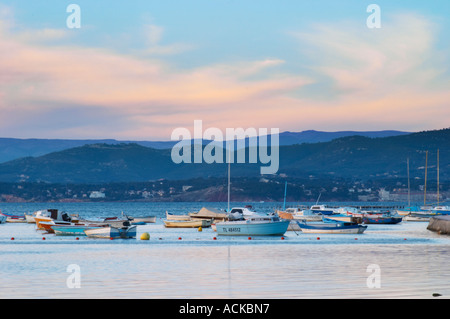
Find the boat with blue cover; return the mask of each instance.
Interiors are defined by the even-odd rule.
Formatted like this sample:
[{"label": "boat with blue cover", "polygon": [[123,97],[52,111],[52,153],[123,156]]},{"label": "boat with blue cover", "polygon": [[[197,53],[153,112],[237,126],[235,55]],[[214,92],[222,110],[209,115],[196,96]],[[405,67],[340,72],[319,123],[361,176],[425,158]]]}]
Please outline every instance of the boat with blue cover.
[{"label": "boat with blue cover", "polygon": [[329,222],[313,223],[309,223],[297,221],[298,224],[302,232],[307,233],[319,233],[323,234],[327,233],[338,234],[361,234],[367,229],[368,225],[362,225],[357,223],[349,222]]},{"label": "boat with blue cover", "polygon": [[363,216],[362,220],[364,224],[397,224],[401,222],[403,218],[402,216],[398,216],[389,214],[384,214],[378,215],[376,214],[372,215],[368,214]]}]

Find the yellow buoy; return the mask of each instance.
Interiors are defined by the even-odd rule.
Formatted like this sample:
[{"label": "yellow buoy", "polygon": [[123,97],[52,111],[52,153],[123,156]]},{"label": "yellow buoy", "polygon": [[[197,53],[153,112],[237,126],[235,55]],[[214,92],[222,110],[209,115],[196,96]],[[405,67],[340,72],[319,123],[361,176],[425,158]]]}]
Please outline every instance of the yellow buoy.
[{"label": "yellow buoy", "polygon": [[201,232],[202,231],[202,227],[200,227],[202,226],[198,227],[198,231]]},{"label": "yellow buoy", "polygon": [[149,240],[150,238],[150,237],[149,233],[145,232],[141,234],[140,239],[143,240]]}]

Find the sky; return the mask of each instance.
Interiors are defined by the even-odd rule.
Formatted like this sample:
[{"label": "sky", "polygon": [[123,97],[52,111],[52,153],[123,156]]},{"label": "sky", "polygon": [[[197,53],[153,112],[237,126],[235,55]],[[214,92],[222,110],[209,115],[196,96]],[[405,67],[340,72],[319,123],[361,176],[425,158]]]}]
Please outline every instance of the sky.
[{"label": "sky", "polygon": [[[89,139],[108,138],[123,140],[170,140],[174,128],[183,127],[193,130],[194,120],[202,120],[204,128],[278,128],[280,132],[310,130],[333,131],[354,130],[358,131],[383,130],[421,131],[449,127],[450,111],[450,1],[373,1],[227,0],[137,0],[123,1],[1,0],[0,5],[0,137]],[[71,3],[80,7],[80,28],[68,28],[67,19],[73,13],[66,10]],[[380,28],[368,28],[367,20],[373,12],[366,12],[369,4],[378,4]]]}]

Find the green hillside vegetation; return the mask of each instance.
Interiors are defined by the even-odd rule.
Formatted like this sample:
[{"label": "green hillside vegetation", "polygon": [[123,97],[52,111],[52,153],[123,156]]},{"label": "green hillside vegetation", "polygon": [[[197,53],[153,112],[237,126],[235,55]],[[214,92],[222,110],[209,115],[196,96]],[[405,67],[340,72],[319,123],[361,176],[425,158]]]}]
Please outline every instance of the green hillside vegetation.
[{"label": "green hillside vegetation", "polygon": [[[328,142],[281,146],[279,150],[280,164],[278,174],[283,174],[289,177],[307,177],[311,175],[323,178],[356,178],[364,180],[380,178],[396,178],[407,176],[406,159],[410,158],[410,173],[412,178],[424,178],[425,153],[428,149],[428,172],[431,177],[436,175],[436,152],[440,149],[440,177],[442,181],[450,180],[450,129],[443,129],[382,138],[371,138],[359,136],[343,137]],[[123,144],[94,144],[77,147],[37,157],[27,157],[0,164],[0,182],[7,182],[89,183],[128,182],[150,181],[159,179],[180,180],[195,178],[221,177],[227,175],[227,164],[176,164],[171,161],[171,149],[154,149],[133,143]],[[255,164],[232,164],[232,177],[259,177],[262,163]]]}]

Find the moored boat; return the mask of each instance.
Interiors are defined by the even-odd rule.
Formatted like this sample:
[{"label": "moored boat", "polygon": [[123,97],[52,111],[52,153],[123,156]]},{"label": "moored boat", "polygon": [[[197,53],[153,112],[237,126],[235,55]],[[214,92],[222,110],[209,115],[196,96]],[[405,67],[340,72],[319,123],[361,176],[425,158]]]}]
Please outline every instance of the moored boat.
[{"label": "moored boat", "polygon": [[328,233],[333,234],[361,234],[366,230],[368,226],[355,223],[345,222],[338,222],[324,223],[326,222],[318,223],[309,223],[296,221],[303,233],[315,233],[324,234]]},{"label": "moored boat", "polygon": [[133,226],[115,227],[112,226],[95,228],[85,229],[84,232],[88,237],[95,238],[117,238],[128,239],[136,237],[136,232],[137,226],[131,225]]},{"label": "moored boat", "polygon": [[164,220],[164,224],[166,228],[196,228],[200,227],[204,228],[212,226],[211,225],[211,220],[201,219],[192,219],[190,220]]},{"label": "moored boat", "polygon": [[325,205],[314,205],[310,207],[310,210],[314,213],[318,214],[327,215],[334,214],[335,212],[333,208],[330,208]]},{"label": "moored boat", "polygon": [[284,219],[301,220],[314,221],[318,221],[322,220],[322,216],[323,215],[314,213],[310,210],[306,208],[296,207],[292,207],[294,208],[286,208],[284,211],[278,210],[276,212],[280,218]]},{"label": "moored boat", "polygon": [[48,232],[49,233],[54,233],[54,231],[52,227],[56,225],[69,225],[72,223],[68,222],[51,220],[49,221],[40,221],[39,224],[39,230],[44,230]]},{"label": "moored boat", "polygon": [[156,221],[156,216],[143,216],[141,217],[132,217],[132,223],[151,223],[155,223]]},{"label": "moored boat", "polygon": [[290,224],[290,220],[285,220],[281,219],[277,216],[259,215],[255,215],[244,220],[230,221],[220,222],[215,224],[216,230],[219,235],[238,236],[268,236],[283,235],[287,230]]},{"label": "moored boat", "polygon": [[107,227],[107,225],[83,225],[79,224],[71,225],[60,225],[56,224],[52,226],[51,227],[56,235],[59,236],[86,236],[85,230],[91,229],[95,229],[105,227]]},{"label": "moored boat", "polygon": [[218,221],[222,221],[226,219],[228,214],[224,212],[213,208],[209,208],[203,207],[198,212],[194,213],[190,213],[188,214],[191,219],[206,219]]},{"label": "moored boat", "polygon": [[191,219],[189,215],[178,215],[170,213],[166,211],[166,220],[175,221],[175,220],[179,220],[186,221]]},{"label": "moored boat", "polygon": [[393,216],[389,214],[384,214],[382,215],[377,215],[373,216],[369,215],[365,215],[362,219],[364,224],[397,224],[401,222],[403,218],[402,216]]},{"label": "moored boat", "polygon": [[12,214],[4,213],[0,211],[0,215],[5,217],[6,218],[6,222],[11,223],[26,223],[25,214],[17,215]]}]

